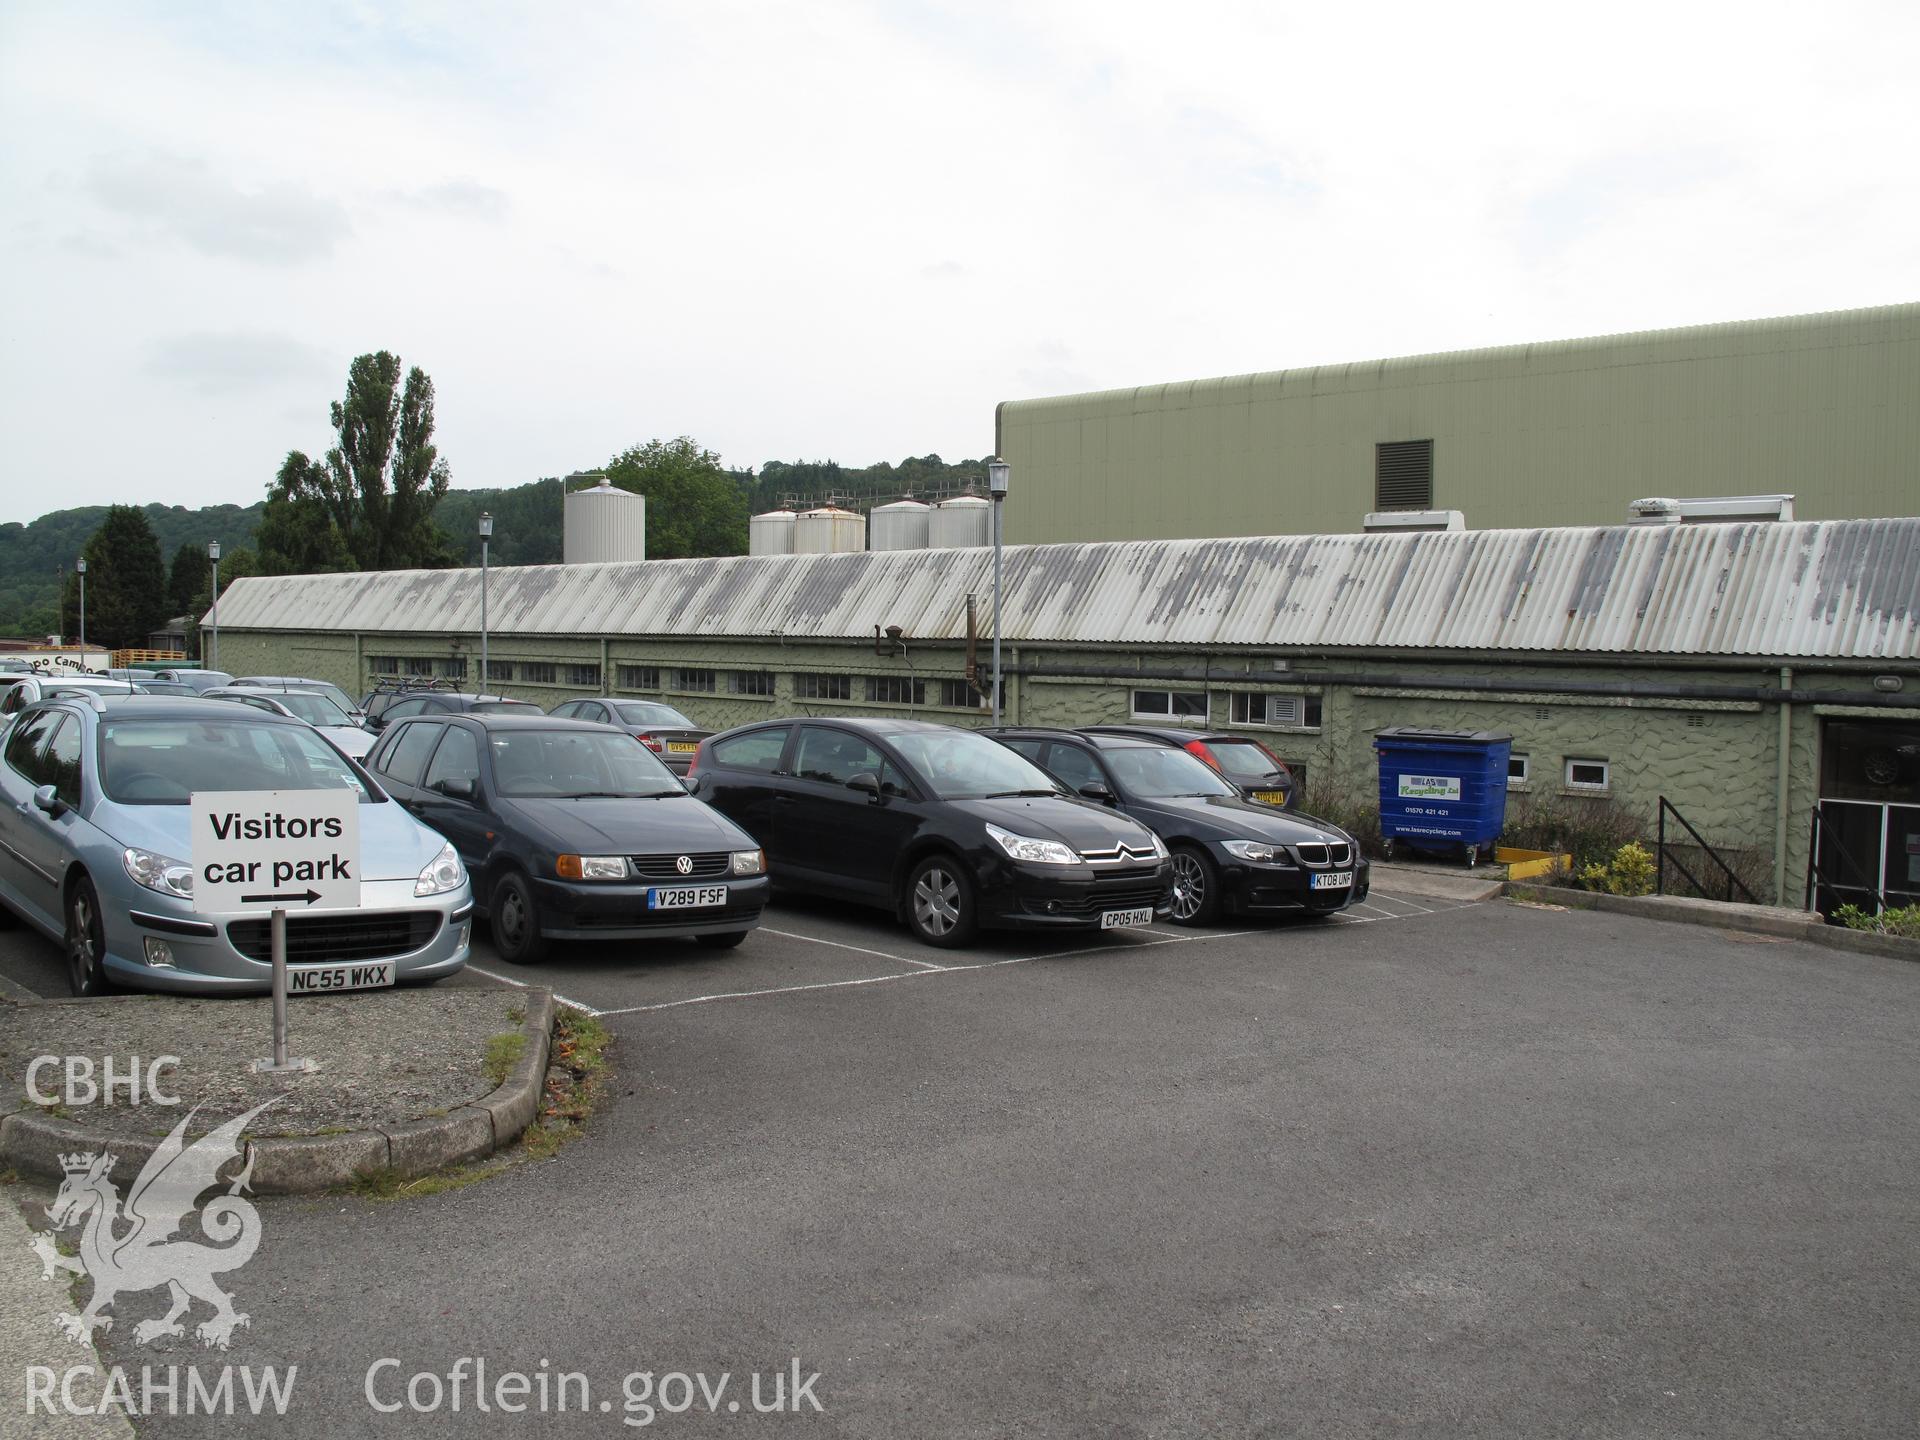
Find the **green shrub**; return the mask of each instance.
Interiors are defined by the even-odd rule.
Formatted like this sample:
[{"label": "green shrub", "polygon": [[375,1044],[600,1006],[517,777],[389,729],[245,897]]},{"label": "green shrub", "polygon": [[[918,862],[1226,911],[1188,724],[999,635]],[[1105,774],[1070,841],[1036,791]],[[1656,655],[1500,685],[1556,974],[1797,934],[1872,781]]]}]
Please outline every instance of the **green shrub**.
[{"label": "green shrub", "polygon": [[1907,938],[1920,939],[1920,904],[1884,910],[1877,915],[1850,904],[1841,906],[1835,913],[1835,918],[1847,927],[1852,929]]},{"label": "green shrub", "polygon": [[1574,875],[1594,866],[1606,867],[1623,845],[1642,840],[1646,830],[1641,820],[1618,803],[1605,797],[1568,796],[1555,793],[1511,792],[1500,843],[1512,847],[1571,855]]},{"label": "green shrub", "polygon": [[1326,780],[1311,778],[1300,810],[1345,831],[1352,836],[1364,855],[1377,860],[1382,854],[1382,841],[1377,800],[1372,794],[1357,798],[1348,790]]},{"label": "green shrub", "polygon": [[1655,864],[1653,854],[1636,842],[1629,842],[1618,849],[1607,864],[1589,864],[1579,872],[1579,881],[1584,888],[1619,896],[1640,896],[1649,894],[1654,890]]}]

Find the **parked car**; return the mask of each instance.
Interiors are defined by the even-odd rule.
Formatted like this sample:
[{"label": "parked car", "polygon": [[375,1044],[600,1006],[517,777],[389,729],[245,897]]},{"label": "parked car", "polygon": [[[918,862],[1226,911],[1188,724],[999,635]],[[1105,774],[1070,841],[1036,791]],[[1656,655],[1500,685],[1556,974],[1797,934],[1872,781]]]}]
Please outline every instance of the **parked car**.
[{"label": "parked car", "polygon": [[16,715],[35,702],[62,694],[132,695],[137,689],[132,683],[95,676],[60,676],[35,674],[21,677],[6,676],[8,684],[4,694],[0,694],[0,716]]},{"label": "parked car", "polygon": [[1107,929],[1148,925],[1168,908],[1171,884],[1167,851],[1153,832],[1122,815],[1065,794],[1042,770],[975,731],[908,719],[825,718],[755,723],[703,740],[691,779],[695,792],[759,837],[767,848],[773,881],[780,889],[832,895],[891,911],[929,945],[964,946],[980,928]]},{"label": "parked car", "polygon": [[561,702],[549,712],[557,717],[611,724],[627,731],[663,760],[670,770],[683,777],[688,771],[700,742],[715,732],[699,727],[675,708],[660,702],[584,697]]},{"label": "parked car", "polygon": [[191,687],[197,692],[230,684],[233,678],[229,673],[217,670],[192,667],[177,667],[155,672],[154,679],[182,683]]},{"label": "parked car", "polygon": [[299,720],[312,726],[345,754],[354,759],[363,759],[372,748],[376,737],[362,727],[352,724],[344,711],[325,694],[307,691],[226,688],[203,691],[201,698],[242,703],[261,710]]},{"label": "parked car", "polygon": [[1173,889],[1170,918],[1181,925],[1207,925],[1226,913],[1246,916],[1285,913],[1330,914],[1367,898],[1370,869],[1350,834],[1304,814],[1277,813],[1272,806],[1247,800],[1236,786],[1190,752],[1151,739],[1100,732],[1008,727],[985,732],[1041,767],[1065,787],[1090,800],[1110,805],[1155,830],[1172,853]]},{"label": "parked car", "polygon": [[230,681],[231,687],[277,690],[289,689],[317,691],[326,695],[357,725],[363,725],[367,717],[364,708],[341,687],[330,682],[298,676],[241,676]]},{"label": "parked car", "polygon": [[369,709],[367,726],[376,733],[382,732],[394,721],[419,715],[484,714],[520,714],[530,716],[543,716],[545,712],[537,705],[496,695],[478,695],[447,691],[427,691],[408,695],[403,694],[377,711]]},{"label": "parked car", "polygon": [[358,701],[358,707],[367,719],[363,722],[376,732],[385,709],[402,700],[426,693],[459,694],[459,688],[455,681],[424,676],[384,676]]},{"label": "parked car", "polygon": [[0,902],[66,948],[70,986],[76,995],[98,995],[113,985],[191,993],[263,993],[271,989],[270,919],[264,914],[200,914],[193,909],[189,799],[195,791],[349,789],[360,798],[361,906],[288,915],[287,956],[292,967],[391,962],[381,982],[436,980],[463,968],[469,947],[473,895],[454,847],[419,822],[303,723],[228,702],[67,694],[22,711],[0,747]]},{"label": "parked car", "polygon": [[191,686],[181,682],[169,681],[147,677],[134,683],[135,693],[147,695],[166,695],[192,698],[202,693]]},{"label": "parked car", "polygon": [[391,725],[368,760],[383,784],[419,818],[451,839],[472,872],[501,957],[521,964],[541,960],[552,941],[689,938],[709,948],[735,947],[759,922],[769,891],[764,851],[752,834],[688,793],[680,780],[632,736],[612,727],[548,717],[535,709],[534,714],[470,712],[403,719]]},{"label": "parked car", "polygon": [[1131,736],[1185,749],[1228,778],[1250,798],[1268,804],[1296,810],[1303,796],[1296,795],[1292,774],[1288,766],[1259,740],[1221,732],[1198,732],[1177,727],[1127,724],[1105,724],[1079,727],[1082,733],[1100,733]]}]

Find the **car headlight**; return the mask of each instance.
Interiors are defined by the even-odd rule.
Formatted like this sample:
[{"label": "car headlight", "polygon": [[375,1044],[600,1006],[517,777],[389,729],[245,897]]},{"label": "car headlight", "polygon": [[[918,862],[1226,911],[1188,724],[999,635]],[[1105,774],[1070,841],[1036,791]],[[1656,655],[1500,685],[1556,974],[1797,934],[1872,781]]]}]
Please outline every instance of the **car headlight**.
[{"label": "car headlight", "polygon": [[1082,863],[1081,858],[1072,848],[1058,841],[1022,836],[989,823],[986,827],[988,835],[1013,859],[1035,863],[1074,865]]},{"label": "car headlight", "polygon": [[1170,852],[1157,832],[1149,830],[1148,834],[1151,841],[1155,858],[1159,860],[1165,860],[1170,858]]},{"label": "car headlight", "polygon": [[414,892],[417,898],[442,894],[459,888],[466,878],[464,868],[453,845],[448,842],[418,875]]},{"label": "car headlight", "polygon": [[191,900],[193,892],[193,871],[189,863],[142,849],[128,848],[123,853],[123,863],[127,873],[136,883],[160,893]]},{"label": "car headlight", "polygon": [[763,850],[749,850],[732,852],[731,863],[732,874],[736,876],[749,876],[764,873],[766,868]]},{"label": "car headlight", "polygon": [[1223,848],[1240,860],[1256,863],[1287,863],[1283,848],[1267,842],[1239,839],[1221,841]]},{"label": "car headlight", "polygon": [[625,856],[617,855],[589,856],[562,854],[557,857],[556,872],[562,879],[596,881],[624,880],[628,877],[628,863]]}]

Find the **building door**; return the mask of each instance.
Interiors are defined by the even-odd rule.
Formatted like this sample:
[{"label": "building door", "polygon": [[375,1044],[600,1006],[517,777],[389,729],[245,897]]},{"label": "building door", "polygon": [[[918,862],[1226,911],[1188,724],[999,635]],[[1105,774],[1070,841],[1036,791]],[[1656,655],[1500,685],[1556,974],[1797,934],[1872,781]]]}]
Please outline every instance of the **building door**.
[{"label": "building door", "polygon": [[1816,908],[1826,915],[1845,903],[1872,912],[1920,903],[1920,727],[1906,721],[1828,721],[1823,731],[1819,836],[1814,883]]}]

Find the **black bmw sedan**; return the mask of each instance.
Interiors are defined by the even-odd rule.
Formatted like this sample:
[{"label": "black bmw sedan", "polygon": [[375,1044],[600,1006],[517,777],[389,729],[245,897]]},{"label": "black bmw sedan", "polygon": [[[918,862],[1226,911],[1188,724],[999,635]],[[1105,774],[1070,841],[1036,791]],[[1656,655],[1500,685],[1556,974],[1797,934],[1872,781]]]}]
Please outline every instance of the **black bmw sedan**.
[{"label": "black bmw sedan", "polygon": [[976,731],[911,719],[821,718],[753,724],[704,740],[690,781],[696,793],[761,838],[767,847],[773,880],[781,889],[828,894],[891,911],[929,945],[966,945],[980,928],[1119,928],[1148,925],[1169,906],[1171,883],[1166,850],[1149,829],[1111,810],[1064,794],[1044,772]]},{"label": "black bmw sedan", "polygon": [[988,733],[1080,795],[1110,805],[1155,830],[1171,851],[1174,887],[1170,918],[1183,925],[1205,925],[1227,912],[1249,916],[1292,912],[1324,916],[1367,898],[1370,867],[1347,832],[1312,817],[1249,800],[1213,768],[1186,751],[1153,740],[1106,733],[1030,728],[1006,728]]},{"label": "black bmw sedan", "polygon": [[709,948],[737,946],[759,922],[768,894],[765,858],[757,839],[696,798],[635,737],[610,727],[534,714],[474,713],[395,720],[364,762],[406,808],[453,843],[472,876],[477,903],[489,915],[496,950],[508,961],[531,964],[543,958],[549,941],[691,937]]}]

